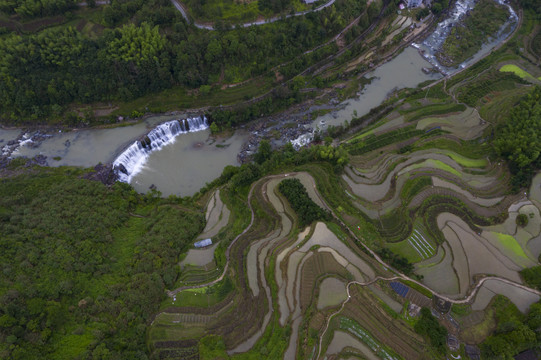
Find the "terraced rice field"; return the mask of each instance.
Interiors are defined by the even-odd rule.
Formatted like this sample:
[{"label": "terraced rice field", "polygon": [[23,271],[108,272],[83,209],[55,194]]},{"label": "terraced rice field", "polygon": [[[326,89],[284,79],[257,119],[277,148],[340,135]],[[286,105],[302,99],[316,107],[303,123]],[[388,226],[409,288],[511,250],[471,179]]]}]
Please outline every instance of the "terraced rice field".
[{"label": "terraced rice field", "polygon": [[[430,308],[437,294],[456,302],[470,294],[479,278],[488,275],[521,284],[519,271],[536,263],[541,250],[541,174],[534,179],[529,194],[509,195],[509,176],[504,168],[489,161],[487,148],[465,140],[478,139],[488,126],[474,109],[443,100],[417,99],[402,104],[384,119],[344,142],[354,155],[343,173],[338,175],[327,165],[301,166],[306,171],[264,177],[251,187],[248,204],[253,212],[252,222],[228,251],[230,267],[222,277],[234,280],[234,290],[220,299],[207,297],[207,307],[193,305],[176,308],[173,299],[155,319],[149,340],[156,344],[158,339],[190,341],[208,334],[220,334],[229,355],[248,352],[250,357],[323,359],[351,356],[369,359],[439,359],[422,337],[415,333],[403,314],[404,305],[411,303]],[[479,288],[468,314],[457,318],[462,326],[476,326],[486,320],[489,331],[493,325],[483,312],[496,293],[506,296],[524,312],[540,297],[535,293],[492,278]],[[299,178],[313,202],[330,211],[335,218],[299,229],[296,215],[277,189],[279,182],[288,177]],[[200,237],[216,236],[229,223],[230,213],[217,190],[210,199],[206,211],[207,225]],[[413,282],[413,274],[403,275],[391,268],[401,263],[379,259],[385,254],[384,248],[414,264],[414,272],[428,290]],[[213,247],[198,252],[191,250],[182,263],[204,266],[212,262]],[[216,283],[204,288],[183,290],[178,297],[203,297]],[[388,285],[391,280],[412,286],[406,294],[396,295]],[[406,22],[398,18],[388,36],[389,41]],[[525,227],[516,226],[518,214],[526,214],[529,221]],[[471,334],[469,338],[477,341],[487,335]],[[439,115],[441,108],[454,109],[452,113]],[[191,354],[195,345],[190,344],[185,351]],[[445,131],[422,132],[435,127]],[[433,113],[425,116],[425,104]],[[371,245],[360,251],[361,242]],[[389,145],[390,138],[398,141]]]},{"label": "terraced rice field", "polygon": [[346,288],[346,284],[342,281],[333,277],[330,277],[323,280],[320,285],[321,291],[320,289],[319,297],[317,301],[317,309],[323,309],[327,307],[332,306],[340,305],[347,297]]},{"label": "terraced rice field", "polygon": [[328,228],[324,223],[317,223],[312,236],[298,251],[303,252],[307,252],[312,246],[317,245],[331,248],[335,250],[343,257],[347,259],[347,261],[358,269],[370,279],[375,278],[375,272],[369,264],[354,253],[332,232]]},{"label": "terraced rice field", "polygon": [[374,296],[367,288],[353,287],[351,292],[352,298],[344,308],[339,316],[353,320],[353,322],[348,321],[343,323],[337,319],[335,329],[347,330],[354,329],[356,337],[361,338],[363,332],[365,337],[370,344],[381,344],[380,349],[386,350],[388,355],[396,357],[398,355],[407,360],[422,359],[431,359],[432,355],[426,352],[426,348],[423,339],[418,335],[401,319],[395,319],[377,305],[378,300]]},{"label": "terraced rice field", "polygon": [[187,254],[183,261],[181,261],[180,266],[183,267],[186,265],[193,265],[202,267],[211,263],[214,259],[214,252],[218,244],[215,244],[210,246],[203,249],[190,249]]},{"label": "terraced rice field", "polygon": [[443,294],[451,295],[459,293],[459,284],[458,279],[452,264],[453,260],[450,248],[446,243],[443,247],[445,251],[445,256],[443,260],[434,266],[417,269],[416,273],[423,276],[423,283],[435,290]]},{"label": "terraced rice field", "polygon": [[[474,189],[481,189],[492,185],[498,180],[495,176],[479,174],[470,174],[463,170],[474,165],[481,165],[482,170],[486,165],[486,159],[469,159],[448,151],[435,152],[426,150],[422,150],[413,153],[407,157],[384,157],[380,159],[382,163],[378,169],[372,172],[365,172],[360,168],[347,168],[342,178],[349,187],[354,195],[369,202],[377,202],[385,198],[391,190],[392,181],[402,185],[404,181],[400,182],[400,178],[410,175],[415,172],[424,171],[430,171],[440,174],[446,174],[455,178]],[[433,176],[438,182],[437,186],[448,188],[461,193],[484,206],[490,206],[501,201],[501,197],[490,199],[478,199],[469,192],[458,186],[444,180],[440,180],[440,176]],[[397,193],[401,192],[401,187],[397,186]]]},{"label": "terraced rice field", "polygon": [[449,115],[434,117],[427,117],[418,121],[417,125],[417,129],[423,130],[438,127],[455,135],[459,138],[465,140],[470,140],[479,137],[487,126],[480,117],[476,110],[473,108],[467,108],[465,111],[459,114]]},{"label": "terraced rice field", "polygon": [[505,296],[513,302],[521,312],[525,313],[529,310],[530,305],[540,300],[539,296],[524,290],[496,280],[488,280],[483,285],[476,297],[475,301],[472,305],[472,310],[476,311],[485,309],[491,300],[497,293]]},{"label": "terraced rice field", "polygon": [[523,267],[515,263],[505,254],[500,251],[486,239],[479,234],[474,233],[465,222],[457,216],[446,213],[438,215],[438,224],[443,232],[446,227],[454,233],[460,242],[450,241],[449,243],[453,252],[464,253],[468,261],[468,265],[470,276],[477,274],[491,274],[499,276],[521,283],[518,273]]},{"label": "terraced rice field", "polygon": [[[222,201],[220,195],[220,191],[218,188],[211,196],[207,204],[207,210],[205,214],[205,218],[207,222],[203,231],[197,238],[197,240],[211,238],[215,236],[226,227],[229,222],[230,211]],[[214,252],[219,243],[217,243],[202,249],[190,249],[183,260],[179,263],[182,270],[188,265],[196,266],[195,270],[191,268],[191,272],[197,273],[197,267],[201,270],[206,271],[214,267]],[[193,276],[189,273],[187,280],[198,280],[193,278],[198,278],[197,274]],[[201,279],[206,280],[205,275]]]},{"label": "terraced rice field", "polygon": [[358,350],[362,355],[364,357],[369,360],[379,360],[380,358],[363,342],[356,337],[349,333],[342,331],[338,330],[334,332],[333,338],[327,350],[327,355],[338,354],[343,350],[347,348],[352,348]]},{"label": "terraced rice field", "polygon": [[198,236],[198,239],[202,239],[211,238],[217,235],[227,224],[229,220],[230,212],[226,205],[222,201],[220,197],[220,190],[217,190],[212,198],[211,198],[207,207],[206,218],[207,223],[204,230],[202,234]]},{"label": "terraced rice field", "polygon": [[[357,339],[361,340],[365,345],[364,349],[361,349],[364,355],[370,358],[376,358],[388,360],[397,360],[400,358],[398,356],[387,349],[380,343],[373,338],[367,331],[363,329],[354,321],[350,319],[346,318],[340,318],[340,328],[344,330],[353,335]],[[366,346],[370,351],[370,353],[366,352]]]}]

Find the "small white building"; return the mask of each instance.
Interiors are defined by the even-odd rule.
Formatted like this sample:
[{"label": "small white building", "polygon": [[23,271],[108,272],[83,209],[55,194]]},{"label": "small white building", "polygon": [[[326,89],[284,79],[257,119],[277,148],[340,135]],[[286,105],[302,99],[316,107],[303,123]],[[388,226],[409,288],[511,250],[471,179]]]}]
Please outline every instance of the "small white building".
[{"label": "small white building", "polygon": [[209,238],[202,240],[194,243],[194,246],[197,248],[202,248],[207,246],[212,245],[212,240]]}]

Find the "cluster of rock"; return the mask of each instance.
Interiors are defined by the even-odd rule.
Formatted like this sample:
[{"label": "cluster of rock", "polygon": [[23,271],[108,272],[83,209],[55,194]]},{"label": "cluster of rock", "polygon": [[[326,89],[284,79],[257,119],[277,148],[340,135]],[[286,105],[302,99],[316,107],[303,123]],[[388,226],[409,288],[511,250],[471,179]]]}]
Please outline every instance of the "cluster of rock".
[{"label": "cluster of rock", "polygon": [[[51,135],[38,131],[31,135],[23,131],[15,140],[10,140],[3,144],[4,140],[0,138],[0,169],[4,169],[12,162],[12,154],[23,144],[28,147],[33,148],[38,148],[43,140],[51,136]],[[25,166],[29,167],[34,165],[47,166],[47,157],[43,155],[38,155],[33,158],[27,160]]]},{"label": "cluster of rock", "polygon": [[261,140],[266,139],[275,147],[281,146],[289,142],[292,142],[302,136],[313,132],[313,129],[307,126],[313,121],[309,108],[306,106],[299,109],[294,114],[281,114],[274,116],[270,116],[242,127],[246,129],[251,134],[248,140],[242,146],[237,158],[240,163],[244,163],[250,161],[251,157],[257,150]]},{"label": "cluster of rock", "polygon": [[[16,150],[23,144],[30,148],[36,148],[40,146],[42,141],[52,136],[38,130],[32,135],[26,132],[22,132],[16,139],[8,141],[6,144],[1,147],[1,155],[9,157]],[[0,147],[3,141],[0,139]]]},{"label": "cluster of rock", "polygon": [[100,163],[94,167],[94,172],[87,173],[83,178],[95,181],[99,181],[108,186],[113,185],[117,181],[118,177],[116,172],[113,168],[113,164],[102,164]]}]

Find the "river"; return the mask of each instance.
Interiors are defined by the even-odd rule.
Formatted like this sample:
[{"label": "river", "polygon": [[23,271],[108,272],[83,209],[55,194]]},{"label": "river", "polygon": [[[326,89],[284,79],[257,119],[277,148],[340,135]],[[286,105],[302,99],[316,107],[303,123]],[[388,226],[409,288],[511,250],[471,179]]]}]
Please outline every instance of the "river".
[{"label": "river", "polygon": [[[134,164],[123,176],[139,192],[146,192],[153,185],[165,196],[171,195],[190,196],[218,176],[226,165],[238,165],[237,155],[250,135],[244,130],[237,130],[231,138],[217,140],[211,135],[207,124],[198,123],[197,129],[172,133],[162,131],[169,121],[186,119],[188,116],[154,116],[134,125],[105,129],[89,129],[43,135],[38,133],[21,134],[21,130],[10,130],[0,129],[0,147],[4,155],[32,157],[39,155],[46,155],[48,166],[71,166],[90,167],[100,163],[119,163],[120,156],[131,156]],[[449,27],[456,23],[464,13],[474,6],[474,0],[460,0],[455,2],[448,18],[437,26],[434,32],[420,44],[412,44],[391,60],[381,65],[365,76],[372,81],[363,87],[359,95],[336,106],[336,110],[317,118],[306,127],[306,134],[296,140],[295,144],[300,146],[310,141],[312,132],[317,128],[324,128],[329,125],[338,125],[350,120],[354,116],[362,116],[381,103],[396,90],[417,85],[428,80],[434,80],[455,72],[474,63],[509,36],[516,26],[518,18],[510,6],[497,0],[510,9],[509,21],[495,38],[485,45],[475,56],[456,68],[445,68],[438,63],[434,55],[449,32]],[[160,141],[153,141],[152,150],[133,143],[143,138],[147,134]],[[435,68],[442,72],[424,73],[422,68]],[[131,149],[133,154],[125,153]]]}]

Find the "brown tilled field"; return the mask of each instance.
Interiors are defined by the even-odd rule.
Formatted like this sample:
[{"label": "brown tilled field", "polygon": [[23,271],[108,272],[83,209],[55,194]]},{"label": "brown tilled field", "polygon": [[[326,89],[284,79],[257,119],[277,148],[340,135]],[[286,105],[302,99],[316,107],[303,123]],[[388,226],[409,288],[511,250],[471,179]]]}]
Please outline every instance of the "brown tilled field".
[{"label": "brown tilled field", "polygon": [[368,290],[359,286],[351,286],[350,290],[352,297],[345,307],[341,314],[355,320],[375,338],[380,342],[390,347],[401,356],[407,360],[431,359],[430,355],[426,352],[427,346],[422,338],[411,329],[406,323],[399,319],[394,319],[378,305],[378,302],[374,295]]}]

